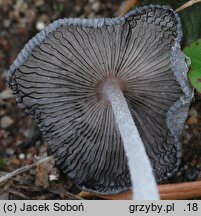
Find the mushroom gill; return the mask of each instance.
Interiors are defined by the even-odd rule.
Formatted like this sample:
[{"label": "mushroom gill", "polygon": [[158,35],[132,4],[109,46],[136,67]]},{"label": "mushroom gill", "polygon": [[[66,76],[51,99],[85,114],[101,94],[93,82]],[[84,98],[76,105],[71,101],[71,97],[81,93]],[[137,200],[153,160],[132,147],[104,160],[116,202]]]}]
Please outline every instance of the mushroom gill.
[{"label": "mushroom gill", "polygon": [[[29,41],[10,68],[8,78],[8,82],[13,91],[19,106],[35,120],[47,141],[58,165],[62,171],[73,179],[82,189],[103,194],[113,194],[129,189],[134,181],[132,175],[139,176],[139,181],[132,187],[139,192],[135,194],[137,199],[147,199],[144,191],[157,186],[153,177],[151,165],[157,181],[159,182],[173,175],[177,169],[180,162],[181,152],[179,137],[185,120],[187,116],[187,112],[192,96],[192,90],[189,86],[186,75],[187,67],[180,49],[181,31],[180,21],[176,13],[170,8],[152,5],[132,11],[123,17],[110,19],[66,19],[55,21]],[[125,119],[124,131],[128,130],[132,138],[134,133],[138,135],[132,146],[126,146],[125,137],[130,135],[122,134],[117,109],[124,110],[130,117]],[[157,200],[158,196],[155,188],[148,198]],[[129,127],[127,121],[132,121],[133,133]],[[138,183],[144,179],[146,183],[138,188]],[[150,173],[147,179],[145,173]],[[120,101],[126,105],[119,104]],[[115,100],[114,95],[118,95]]]}]

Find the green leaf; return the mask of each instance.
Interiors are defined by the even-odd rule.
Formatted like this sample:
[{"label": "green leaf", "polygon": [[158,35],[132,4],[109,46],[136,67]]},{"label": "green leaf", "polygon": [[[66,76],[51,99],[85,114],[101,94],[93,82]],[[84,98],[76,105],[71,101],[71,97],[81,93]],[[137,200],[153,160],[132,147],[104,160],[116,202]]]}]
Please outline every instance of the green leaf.
[{"label": "green leaf", "polygon": [[201,93],[201,39],[199,39],[199,40],[191,44],[183,50],[186,55],[191,59],[191,68],[189,74],[189,78],[191,82],[191,83],[196,90]]}]

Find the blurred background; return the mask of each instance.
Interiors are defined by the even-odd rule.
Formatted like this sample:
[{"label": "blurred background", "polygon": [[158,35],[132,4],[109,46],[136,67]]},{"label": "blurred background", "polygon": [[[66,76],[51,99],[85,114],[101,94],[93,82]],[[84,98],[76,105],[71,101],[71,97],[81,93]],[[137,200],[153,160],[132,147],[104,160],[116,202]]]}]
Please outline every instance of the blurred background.
[{"label": "blurred background", "polygon": [[[163,1],[134,1],[112,0],[0,0],[0,176],[15,169],[34,162],[34,160],[48,155],[48,149],[46,141],[42,139],[41,134],[37,127],[31,119],[16,106],[16,103],[10,91],[6,86],[6,82],[7,70],[26,43],[37,33],[54,20],[66,17],[94,18],[103,17],[114,17],[124,13],[131,8],[128,4],[129,2],[133,4],[132,8],[142,5],[152,3],[167,4],[175,9],[187,1],[173,1],[169,0]],[[72,181],[66,177],[60,175],[53,163],[48,168],[40,167],[35,170],[32,170],[14,178],[3,185],[0,189],[0,199],[55,199],[63,198],[74,199],[73,195],[79,192]],[[195,91],[195,98],[189,111],[189,115],[182,136],[183,153],[182,162],[180,169],[175,177],[169,180],[169,182],[174,182],[191,181],[201,179],[201,94]],[[201,4],[197,4],[179,13],[181,17],[183,26],[184,36],[182,43],[182,47],[188,46],[191,42],[195,41],[201,37]],[[49,182],[47,176],[51,174],[56,180],[60,176],[59,180]],[[63,188],[67,192],[65,194]]]}]

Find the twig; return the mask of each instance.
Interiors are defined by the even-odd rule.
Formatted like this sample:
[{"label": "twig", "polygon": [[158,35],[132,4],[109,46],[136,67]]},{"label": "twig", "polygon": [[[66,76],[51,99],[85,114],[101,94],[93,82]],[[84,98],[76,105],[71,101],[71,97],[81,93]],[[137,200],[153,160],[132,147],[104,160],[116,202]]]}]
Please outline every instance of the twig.
[{"label": "twig", "polygon": [[161,195],[161,199],[167,200],[168,199],[187,199],[201,197],[201,181],[195,181],[193,182],[189,182],[173,184],[169,184],[161,185],[161,187],[159,187],[159,190]]},{"label": "twig", "polygon": [[80,200],[84,200],[82,198],[67,191],[66,190],[64,195],[71,199]]},{"label": "twig", "polygon": [[55,198],[55,194],[51,193],[50,194],[46,194],[44,195],[31,198],[31,199],[36,200],[54,200]]},{"label": "twig", "polygon": [[30,200],[31,198],[30,197],[23,194],[19,192],[12,189],[7,189],[6,192],[8,192],[17,196],[21,198],[26,200]]},{"label": "twig", "polygon": [[176,12],[178,12],[186,8],[191,6],[196,3],[201,2],[201,0],[191,0],[187,2],[180,7],[176,9]]},{"label": "twig", "polygon": [[0,177],[1,177],[7,174],[7,172],[4,172],[0,171]]},{"label": "twig", "polygon": [[138,0],[128,0],[123,4],[125,4],[122,9],[121,9],[119,14],[121,15],[119,16],[123,16],[128,12],[137,4]]},{"label": "twig", "polygon": [[41,191],[39,188],[34,186],[35,185],[30,186],[26,186],[19,184],[14,183],[16,184],[13,186],[19,190],[23,190],[31,192],[38,192],[40,190]]},{"label": "twig", "polygon": [[[79,196],[73,194],[69,192],[68,193],[65,189],[64,194],[68,199],[78,200],[82,200],[83,199]],[[59,191],[56,189],[49,189],[48,191],[55,194],[59,195]]]},{"label": "twig", "polygon": [[8,200],[9,198],[9,193],[7,192],[4,193],[0,195],[0,200]]},{"label": "twig", "polygon": [[30,165],[27,165],[18,169],[15,170],[1,177],[0,178],[0,183],[1,183],[8,180],[9,179],[17,175],[27,171],[33,168],[38,166],[39,164],[50,161],[54,158],[51,156],[47,157],[46,157],[42,159],[41,159],[34,163]]},{"label": "twig", "polygon": [[[176,200],[189,199],[194,198],[201,197],[201,181],[193,181],[195,182],[177,183],[173,184],[169,184],[159,185],[158,187],[160,194],[160,198],[163,200]],[[130,191],[126,191],[118,194],[112,195],[103,195],[86,192],[83,192],[83,191],[78,195],[83,198],[88,198],[94,196],[109,200],[128,200],[132,199],[132,192]]]},{"label": "twig", "polygon": [[[120,16],[122,16],[126,14],[128,12],[137,4],[138,0],[127,0],[125,3],[125,4],[121,10],[120,11]],[[184,9],[189,7],[196,3],[197,3],[201,2],[201,0],[191,0],[187,2],[178,8],[177,7],[176,12],[178,12],[184,10]]]}]

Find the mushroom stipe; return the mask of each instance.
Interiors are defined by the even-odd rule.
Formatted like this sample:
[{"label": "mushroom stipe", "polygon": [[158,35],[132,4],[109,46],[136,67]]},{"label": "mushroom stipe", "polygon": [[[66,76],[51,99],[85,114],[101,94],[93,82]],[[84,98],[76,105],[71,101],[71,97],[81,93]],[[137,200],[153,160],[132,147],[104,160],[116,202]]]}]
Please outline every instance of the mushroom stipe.
[{"label": "mushroom stipe", "polygon": [[60,19],[49,25],[28,42],[10,67],[8,74],[8,83],[14,94],[18,105],[36,121],[43,135],[47,140],[57,164],[63,172],[72,178],[82,190],[103,194],[114,194],[127,190],[132,186],[136,199],[159,199],[155,181],[160,182],[172,176],[177,170],[180,163],[181,153],[181,145],[179,139],[193,95],[193,90],[188,83],[187,74],[188,68],[180,48],[180,43],[182,34],[180,20],[177,14],[171,9],[165,6],[151,5],[134,10],[122,17],[116,18],[86,19]]}]

